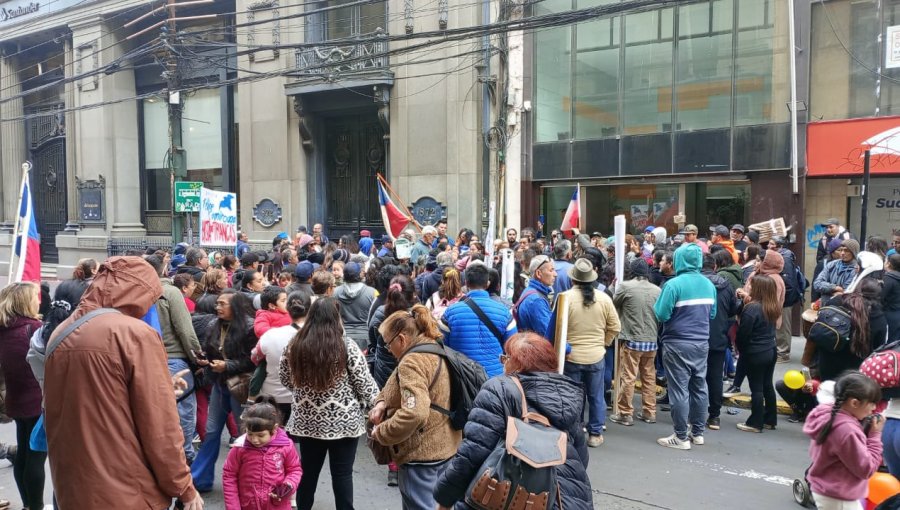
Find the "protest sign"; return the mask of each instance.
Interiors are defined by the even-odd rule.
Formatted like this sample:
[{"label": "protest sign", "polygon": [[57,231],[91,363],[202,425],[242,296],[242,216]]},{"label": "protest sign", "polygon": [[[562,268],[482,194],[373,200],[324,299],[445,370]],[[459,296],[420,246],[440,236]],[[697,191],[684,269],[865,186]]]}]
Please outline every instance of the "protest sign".
[{"label": "protest sign", "polygon": [[235,246],[237,242],[237,201],[235,193],[214,191],[203,187],[200,194],[200,246]]}]

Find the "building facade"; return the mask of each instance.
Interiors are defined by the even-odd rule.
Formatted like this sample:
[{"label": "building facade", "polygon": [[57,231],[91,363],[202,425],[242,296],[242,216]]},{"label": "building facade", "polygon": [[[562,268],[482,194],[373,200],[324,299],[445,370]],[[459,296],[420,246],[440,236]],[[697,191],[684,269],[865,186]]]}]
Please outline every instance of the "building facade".
[{"label": "building facade", "polygon": [[[171,245],[173,213],[169,101],[182,106],[181,143],[173,152],[185,160],[183,180],[238,194],[239,225],[255,241],[266,243],[280,232],[293,232],[299,226],[322,222],[331,238],[365,229],[383,233],[375,183],[377,173],[385,176],[405,204],[431,218],[447,215],[451,226],[479,228],[486,220],[491,163],[482,136],[484,55],[469,50],[480,43],[421,44],[427,33],[481,24],[485,12],[479,4],[451,5],[443,1],[422,5],[394,0],[345,6],[342,1],[257,0],[213,1],[177,8],[177,31],[160,35],[167,26],[165,3],[130,0],[56,0],[46,3],[12,0],[0,4],[0,132],[2,184],[0,191],[0,275],[6,272],[23,162],[30,159],[44,263],[58,263],[59,274],[66,278],[79,257],[104,258],[113,247]],[[169,92],[174,51],[180,80],[175,99]]]}]

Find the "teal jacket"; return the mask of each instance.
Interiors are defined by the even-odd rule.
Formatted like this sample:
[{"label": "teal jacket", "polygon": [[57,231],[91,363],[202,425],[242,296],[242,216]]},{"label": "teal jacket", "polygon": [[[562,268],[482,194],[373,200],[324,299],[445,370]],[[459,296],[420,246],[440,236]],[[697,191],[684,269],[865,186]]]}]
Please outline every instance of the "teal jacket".
[{"label": "teal jacket", "polygon": [[717,296],[715,287],[706,277],[700,274],[702,263],[702,252],[698,245],[684,244],[674,252],[674,264],[676,277],[666,283],[654,307],[654,312],[661,326],[660,340],[664,342],[693,342],[698,341],[709,342],[709,321],[716,317],[716,302]]}]

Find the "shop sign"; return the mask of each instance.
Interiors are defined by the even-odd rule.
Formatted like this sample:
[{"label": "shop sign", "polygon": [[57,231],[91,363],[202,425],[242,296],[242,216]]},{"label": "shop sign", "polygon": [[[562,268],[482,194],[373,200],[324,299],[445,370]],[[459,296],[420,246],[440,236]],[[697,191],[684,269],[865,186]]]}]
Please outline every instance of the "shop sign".
[{"label": "shop sign", "polygon": [[175,197],[174,204],[174,213],[192,213],[200,211],[200,195],[203,182],[194,182],[174,182],[174,193]]},{"label": "shop sign", "polygon": [[105,222],[104,214],[105,192],[105,179],[101,174],[97,180],[82,180],[76,176],[76,186],[78,199],[77,203],[79,218],[79,222],[87,224],[101,224]]},{"label": "shop sign", "polygon": [[93,0],[49,0],[45,1],[31,0],[12,0],[6,2],[0,1],[0,30],[24,21],[42,17],[74,7],[93,2]]},{"label": "shop sign", "polygon": [[30,2],[30,3],[22,5],[6,7],[0,7],[0,22],[5,22],[12,19],[38,12],[40,8],[40,3],[36,2]]},{"label": "shop sign", "polygon": [[872,175],[889,175],[900,174],[900,116],[884,117],[810,123],[808,127],[807,154],[808,176],[861,176],[863,172],[865,151],[870,150],[870,171]]},{"label": "shop sign", "polygon": [[886,33],[885,69],[896,68],[900,67],[900,25],[887,27]]}]

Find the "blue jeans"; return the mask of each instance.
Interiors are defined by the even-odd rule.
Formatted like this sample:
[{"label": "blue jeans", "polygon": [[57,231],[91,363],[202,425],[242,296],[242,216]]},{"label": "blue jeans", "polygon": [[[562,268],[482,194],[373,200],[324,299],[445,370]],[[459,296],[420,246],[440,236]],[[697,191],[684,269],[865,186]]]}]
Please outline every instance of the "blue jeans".
[{"label": "blue jeans", "polygon": [[680,342],[666,341],[662,348],[662,361],[668,373],[668,392],[675,435],[683,441],[688,438],[688,424],[691,424],[691,433],[696,436],[703,435],[708,411],[708,395],[706,379],[707,361],[709,346],[708,342]]},{"label": "blue jeans", "polygon": [[590,435],[602,435],[606,417],[606,405],[604,397],[605,360],[602,359],[596,363],[584,365],[565,361],[564,374],[576,382],[581,383],[587,400],[589,415],[587,430]]},{"label": "blue jeans", "polygon": [[240,428],[241,403],[232,397],[223,381],[213,382],[213,388],[209,400],[209,409],[206,427],[206,436],[191,466],[192,475],[196,489],[201,492],[209,492],[212,488],[215,475],[215,465],[218,457],[221,444],[221,435],[226,423],[228,412],[232,412],[237,423]]},{"label": "blue jeans", "polygon": [[900,420],[890,418],[886,420],[884,428],[882,432],[883,454],[884,459],[890,473],[896,477],[900,476]]},{"label": "blue jeans", "polygon": [[[192,373],[188,372],[183,378],[188,385],[184,392],[190,392],[189,396],[177,403],[177,407],[181,428],[183,432],[184,440],[183,446],[186,458],[189,463],[193,462],[195,454],[192,442],[195,434],[196,422],[196,397],[192,390],[194,386],[194,378]],[[168,359],[168,367],[171,375],[190,367],[185,359]]]},{"label": "blue jeans", "polygon": [[444,470],[448,461],[438,461],[431,463],[422,463],[404,464],[399,467],[399,490],[402,497],[402,510],[433,510],[437,505],[432,494],[434,487]]}]

